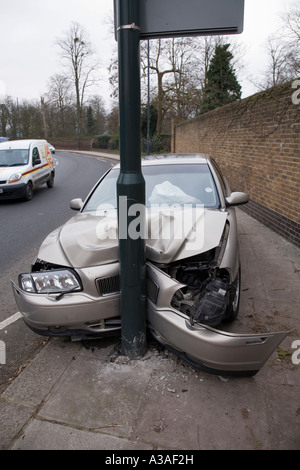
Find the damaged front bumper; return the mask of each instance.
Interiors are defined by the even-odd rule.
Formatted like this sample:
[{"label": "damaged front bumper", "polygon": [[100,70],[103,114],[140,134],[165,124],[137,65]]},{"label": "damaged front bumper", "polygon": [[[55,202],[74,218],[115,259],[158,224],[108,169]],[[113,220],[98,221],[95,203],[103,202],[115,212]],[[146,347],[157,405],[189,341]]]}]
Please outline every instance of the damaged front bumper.
[{"label": "damaged front bumper", "polygon": [[151,332],[159,342],[176,353],[188,362],[197,367],[208,372],[231,375],[255,375],[262,367],[281,342],[287,336],[288,332],[253,334],[241,334],[226,332],[198,323],[192,324],[188,316],[171,307],[171,301],[173,296],[183,285],[154,266],[148,263],[147,268],[149,297],[148,297],[147,318]]},{"label": "damaged front bumper", "polygon": [[152,333],[157,340],[166,347],[171,349],[188,362],[199,368],[209,372],[221,374],[224,373],[234,375],[255,375],[289,332],[285,332],[260,334],[237,334],[221,331],[208,326],[196,325],[191,325],[188,320],[184,319],[176,312],[171,309],[164,309],[157,310],[153,304],[149,301],[148,308],[148,319]]},{"label": "damaged front bumper", "polygon": [[[147,320],[149,329],[157,340],[166,347],[170,349],[192,365],[208,372],[230,375],[253,375],[258,372],[281,342],[287,336],[288,332],[253,334],[240,334],[222,331],[200,323],[191,321],[187,313],[181,312],[172,306],[172,299],[178,290],[182,289],[184,285],[151,263],[147,263]],[[115,291],[110,295],[100,296],[95,293],[80,292],[66,293],[58,302],[57,295],[45,295],[26,292],[18,286],[12,282],[12,286],[16,302],[28,327],[40,334],[51,336],[67,336],[98,337],[108,333],[119,333],[121,328],[119,313],[119,293]],[[116,266],[109,271],[106,265],[105,272],[116,276]]]}]

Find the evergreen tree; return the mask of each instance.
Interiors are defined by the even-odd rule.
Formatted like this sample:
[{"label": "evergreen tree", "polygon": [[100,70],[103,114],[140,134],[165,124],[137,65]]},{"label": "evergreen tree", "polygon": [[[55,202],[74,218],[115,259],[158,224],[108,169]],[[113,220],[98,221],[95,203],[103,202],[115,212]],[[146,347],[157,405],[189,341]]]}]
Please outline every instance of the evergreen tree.
[{"label": "evergreen tree", "polygon": [[241,87],[237,80],[235,72],[231,63],[233,57],[232,53],[228,50],[230,44],[216,45],[214,55],[211,60],[207,74],[206,81],[203,93],[203,101],[201,109],[201,113],[203,113],[232,102],[241,98]]}]

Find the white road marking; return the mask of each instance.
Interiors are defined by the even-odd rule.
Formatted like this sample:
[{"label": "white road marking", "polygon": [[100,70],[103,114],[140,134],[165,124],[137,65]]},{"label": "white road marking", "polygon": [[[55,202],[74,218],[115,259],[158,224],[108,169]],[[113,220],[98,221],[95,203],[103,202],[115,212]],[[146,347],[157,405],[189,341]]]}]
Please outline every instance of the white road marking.
[{"label": "white road marking", "polygon": [[0,330],[2,330],[8,326],[12,323],[16,321],[23,316],[22,315],[20,312],[18,312],[13,315],[0,323]]}]

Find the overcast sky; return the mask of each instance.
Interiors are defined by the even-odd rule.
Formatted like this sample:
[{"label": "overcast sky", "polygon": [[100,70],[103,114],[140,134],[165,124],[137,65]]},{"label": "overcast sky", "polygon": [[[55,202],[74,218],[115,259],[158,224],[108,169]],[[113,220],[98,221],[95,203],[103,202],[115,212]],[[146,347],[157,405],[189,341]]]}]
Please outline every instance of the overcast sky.
[{"label": "overcast sky", "polygon": [[[38,99],[47,91],[47,84],[50,76],[61,72],[59,54],[59,49],[55,44],[56,38],[61,38],[69,29],[72,21],[77,22],[87,30],[90,41],[94,47],[100,59],[102,66],[101,80],[98,87],[98,92],[109,105],[109,91],[107,68],[113,49],[117,46],[108,19],[113,17],[113,0],[0,0],[0,97],[7,94],[20,101]],[[256,78],[261,75],[266,64],[265,42],[268,35],[278,32],[279,22],[278,17],[294,0],[245,0],[244,31],[239,37],[246,49],[244,60],[246,67],[243,73],[243,77],[239,77],[242,87],[243,98],[258,91],[247,78]]]}]

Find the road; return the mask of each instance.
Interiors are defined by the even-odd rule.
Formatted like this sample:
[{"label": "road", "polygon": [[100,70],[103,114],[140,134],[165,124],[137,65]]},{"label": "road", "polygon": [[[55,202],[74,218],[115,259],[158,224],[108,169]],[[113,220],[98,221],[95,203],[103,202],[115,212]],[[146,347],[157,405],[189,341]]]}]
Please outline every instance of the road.
[{"label": "road", "polygon": [[32,332],[26,327],[21,318],[14,321],[17,310],[10,284],[10,279],[17,281],[18,274],[29,270],[41,243],[48,233],[64,223],[76,213],[69,208],[69,200],[79,197],[84,200],[93,186],[105,171],[113,165],[111,161],[86,155],[66,152],[57,152],[55,156],[56,174],[54,188],[50,189],[45,185],[35,191],[33,199],[28,202],[17,200],[0,202],[0,264],[1,268],[0,279],[1,304],[0,309],[0,341],[4,341],[6,352],[6,365],[0,365],[0,394],[13,376],[43,347],[47,339]]}]

